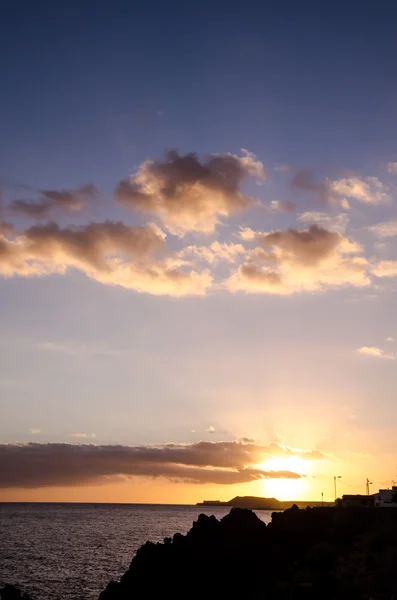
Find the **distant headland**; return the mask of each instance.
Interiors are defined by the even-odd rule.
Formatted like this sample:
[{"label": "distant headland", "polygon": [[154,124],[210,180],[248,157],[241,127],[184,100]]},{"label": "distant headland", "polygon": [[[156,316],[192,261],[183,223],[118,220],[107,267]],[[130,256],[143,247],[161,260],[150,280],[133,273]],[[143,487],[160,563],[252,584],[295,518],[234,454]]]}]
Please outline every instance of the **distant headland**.
[{"label": "distant headland", "polygon": [[210,507],[223,506],[227,507],[244,508],[254,510],[271,510],[275,511],[280,510],[285,510],[295,505],[299,508],[304,509],[308,507],[334,506],[334,502],[310,501],[298,501],[294,500],[288,501],[281,501],[275,498],[270,498],[250,496],[237,496],[228,501],[210,500],[206,500],[197,503],[197,506]]}]

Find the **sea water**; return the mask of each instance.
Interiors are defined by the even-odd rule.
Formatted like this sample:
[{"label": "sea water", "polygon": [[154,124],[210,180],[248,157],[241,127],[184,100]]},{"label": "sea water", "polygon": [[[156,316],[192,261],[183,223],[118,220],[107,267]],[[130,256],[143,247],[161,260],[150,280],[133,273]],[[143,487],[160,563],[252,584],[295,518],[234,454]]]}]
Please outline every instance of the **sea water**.
[{"label": "sea water", "polygon": [[[29,593],[34,600],[95,600],[110,580],[118,580],[126,570],[139,546],[147,541],[159,542],[177,532],[186,533],[200,513],[213,514],[219,519],[230,511],[225,507],[206,507],[173,505],[91,504],[15,504],[0,504],[0,587],[7,583],[18,585],[24,592]],[[271,520],[271,511],[257,511],[258,516],[267,523]]]}]

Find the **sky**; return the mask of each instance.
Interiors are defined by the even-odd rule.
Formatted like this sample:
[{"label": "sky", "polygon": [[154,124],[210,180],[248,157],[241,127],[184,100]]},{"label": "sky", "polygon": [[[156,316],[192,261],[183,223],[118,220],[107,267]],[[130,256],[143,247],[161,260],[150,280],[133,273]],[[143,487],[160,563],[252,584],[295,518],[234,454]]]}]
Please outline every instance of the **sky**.
[{"label": "sky", "polygon": [[248,495],[295,499],[334,500],[334,476],[338,476],[336,493],[364,493],[367,476],[373,490],[391,485],[397,477],[396,429],[397,339],[397,78],[396,7],[384,2],[272,2],[216,3],[96,1],[57,3],[7,0],[0,24],[0,353],[0,501],[60,501],[186,503]]}]

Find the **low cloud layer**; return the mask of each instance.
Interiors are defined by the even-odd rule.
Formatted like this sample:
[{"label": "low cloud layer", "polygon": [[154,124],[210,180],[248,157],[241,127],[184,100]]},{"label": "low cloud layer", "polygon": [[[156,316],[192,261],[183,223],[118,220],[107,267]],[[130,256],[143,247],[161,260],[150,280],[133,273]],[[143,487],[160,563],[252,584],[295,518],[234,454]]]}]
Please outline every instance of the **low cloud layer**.
[{"label": "low cloud layer", "polygon": [[229,154],[213,154],[200,161],[196,154],[179,155],[176,151],[168,151],[163,161],[147,161],[141,165],[137,173],[128,179],[120,182],[116,189],[116,195],[119,201],[131,210],[145,213],[160,218],[166,228],[172,233],[182,235],[188,231],[212,233],[222,217],[228,217],[242,212],[253,204],[253,200],[241,191],[241,184],[247,177],[264,178],[263,164],[255,159],[254,155],[246,151],[240,156]]},{"label": "low cloud layer", "polygon": [[34,443],[4,444],[0,445],[0,488],[34,488],[38,487],[82,485],[89,483],[103,483],[114,477],[163,477],[174,481],[204,484],[240,484],[268,478],[300,478],[302,474],[289,471],[270,471],[261,469],[258,465],[267,457],[299,456],[308,460],[320,460],[325,457],[318,451],[293,450],[274,443],[264,446],[249,442],[237,441],[233,442],[201,442],[190,444],[169,444],[161,446],[104,446],[89,444],[80,444],[76,445],[52,443],[44,444]]}]

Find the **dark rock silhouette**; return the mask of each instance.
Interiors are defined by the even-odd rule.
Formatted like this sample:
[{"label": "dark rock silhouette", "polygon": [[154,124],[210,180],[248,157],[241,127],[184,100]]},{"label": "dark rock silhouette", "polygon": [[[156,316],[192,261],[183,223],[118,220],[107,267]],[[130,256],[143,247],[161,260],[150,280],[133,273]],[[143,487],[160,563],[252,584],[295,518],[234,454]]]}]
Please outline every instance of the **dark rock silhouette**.
[{"label": "dark rock silhouette", "polygon": [[0,596],[1,600],[31,600],[29,596],[26,594],[22,594],[22,593],[17,587],[8,584],[0,590]]},{"label": "dark rock silhouette", "polygon": [[101,594],[99,600],[126,600],[172,598],[176,600],[191,599],[314,600],[386,600],[397,599],[397,511],[388,510],[318,508],[302,510],[295,506],[282,513],[273,513],[271,522],[267,527],[251,510],[234,508],[221,521],[201,514],[187,535],[175,534],[173,539],[166,538],[163,544],[146,543],[139,549],[128,570],[118,583],[112,581]]}]

